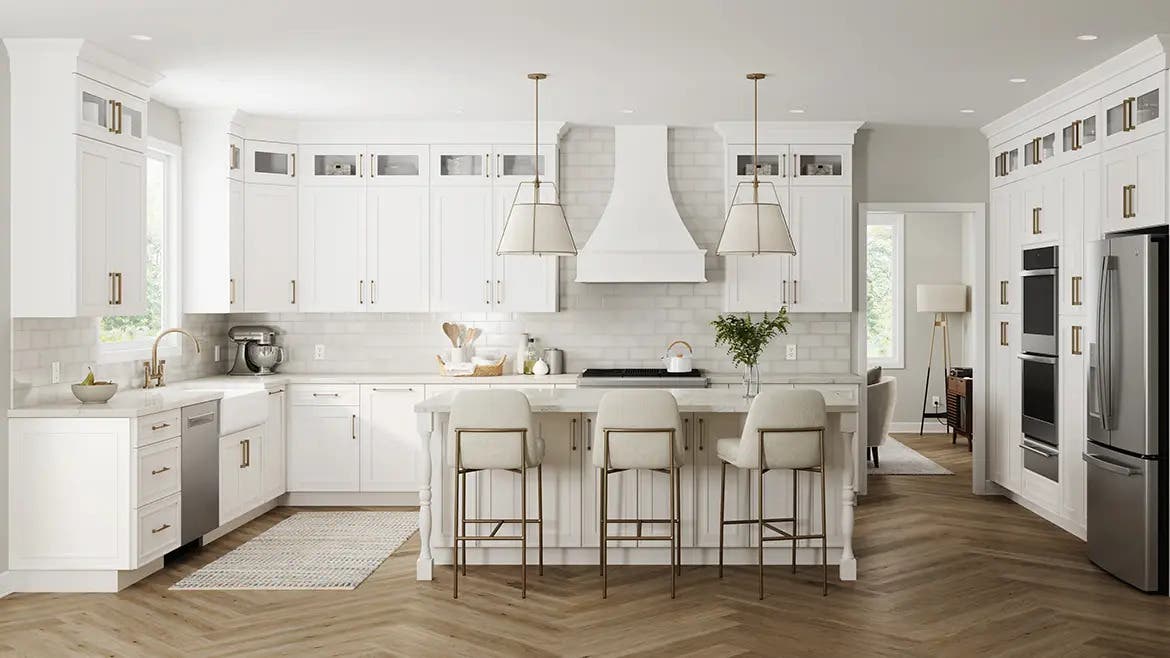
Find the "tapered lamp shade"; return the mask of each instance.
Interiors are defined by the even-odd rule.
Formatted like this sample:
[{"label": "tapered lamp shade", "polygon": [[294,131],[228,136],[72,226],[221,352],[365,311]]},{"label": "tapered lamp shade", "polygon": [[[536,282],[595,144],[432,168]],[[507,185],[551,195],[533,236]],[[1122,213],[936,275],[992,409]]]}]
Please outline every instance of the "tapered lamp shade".
[{"label": "tapered lamp shade", "polygon": [[497,249],[497,255],[575,255],[577,251],[562,206],[557,203],[523,203],[517,202],[512,206]]},{"label": "tapered lamp shade", "polygon": [[779,203],[754,203],[731,204],[717,249],[717,255],[758,254],[767,253],[796,254],[796,249],[784,213]]},{"label": "tapered lamp shade", "polygon": [[919,284],[916,289],[917,297],[917,312],[946,313],[962,313],[967,311],[967,286],[962,284]]}]

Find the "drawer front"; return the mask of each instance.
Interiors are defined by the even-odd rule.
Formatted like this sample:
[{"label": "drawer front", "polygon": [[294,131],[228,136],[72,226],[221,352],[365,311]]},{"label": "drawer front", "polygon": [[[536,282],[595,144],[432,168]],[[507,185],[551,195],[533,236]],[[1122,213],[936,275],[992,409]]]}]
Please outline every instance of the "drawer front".
[{"label": "drawer front", "polygon": [[805,390],[809,389],[819,391],[823,396],[827,404],[844,403],[851,403],[856,404],[857,400],[857,386],[853,385],[833,384],[798,384],[794,386],[798,389]]},{"label": "drawer front", "polygon": [[137,458],[137,490],[136,507],[141,507],[179,492],[181,487],[181,438],[175,438],[136,450]]},{"label": "drawer front", "polygon": [[181,494],[176,494],[137,510],[137,567],[164,555],[167,552],[180,546]]},{"label": "drawer front", "polygon": [[181,409],[172,410],[139,418],[138,422],[137,441],[136,445],[140,447],[150,445],[168,439],[179,437],[181,433]]},{"label": "drawer front", "polygon": [[288,387],[288,400],[291,405],[298,406],[355,406],[359,404],[359,385],[293,385]]}]

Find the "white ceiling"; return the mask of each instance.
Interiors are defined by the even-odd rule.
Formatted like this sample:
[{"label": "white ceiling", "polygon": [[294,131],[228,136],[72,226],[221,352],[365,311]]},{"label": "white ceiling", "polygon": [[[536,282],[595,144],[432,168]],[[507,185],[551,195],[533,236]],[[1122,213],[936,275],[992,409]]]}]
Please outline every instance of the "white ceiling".
[{"label": "white ceiling", "polygon": [[[689,125],[750,118],[751,89],[743,74],[758,70],[771,75],[760,87],[762,120],[855,120],[915,124],[979,126],[1153,34],[1170,31],[1170,0],[620,0],[439,0],[407,2],[388,0],[6,0],[0,8],[0,36],[83,37],[166,75],[153,93],[173,106],[235,106],[251,113],[280,116],[425,119],[512,120],[531,117],[531,70],[550,74],[541,89],[543,117],[582,123],[662,122]],[[1100,35],[1097,41],[1076,41],[1082,32]],[[153,36],[149,42],[131,40],[131,33]],[[1027,77],[1026,84],[1009,84],[1010,77]]]}]

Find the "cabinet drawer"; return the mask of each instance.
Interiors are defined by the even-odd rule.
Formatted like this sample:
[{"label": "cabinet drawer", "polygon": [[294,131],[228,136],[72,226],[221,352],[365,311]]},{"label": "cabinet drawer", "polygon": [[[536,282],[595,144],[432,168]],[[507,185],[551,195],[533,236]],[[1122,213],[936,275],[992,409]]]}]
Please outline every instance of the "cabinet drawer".
[{"label": "cabinet drawer", "polygon": [[359,404],[359,385],[296,385],[288,387],[288,399],[290,404],[296,406],[344,406],[351,405],[355,406]]},{"label": "cabinet drawer", "polygon": [[157,558],[180,545],[181,495],[177,494],[137,510],[137,566],[141,565]]},{"label": "cabinet drawer", "polygon": [[135,507],[141,507],[179,492],[181,485],[181,439],[176,437],[135,451],[137,458],[137,493]]},{"label": "cabinet drawer", "polygon": [[801,390],[815,390],[821,393],[825,400],[826,404],[845,403],[857,403],[857,386],[853,385],[811,384],[796,384],[795,388]]},{"label": "cabinet drawer", "polygon": [[140,447],[181,436],[181,409],[175,409],[168,411],[138,418],[138,426],[136,446]]}]

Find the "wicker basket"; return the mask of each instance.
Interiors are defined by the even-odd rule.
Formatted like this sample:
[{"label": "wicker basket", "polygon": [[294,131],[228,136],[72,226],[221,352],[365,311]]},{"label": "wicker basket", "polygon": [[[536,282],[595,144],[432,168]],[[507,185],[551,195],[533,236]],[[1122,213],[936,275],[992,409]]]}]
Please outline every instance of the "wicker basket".
[{"label": "wicker basket", "polygon": [[506,360],[506,355],[500,357],[497,362],[490,364],[481,364],[475,365],[474,369],[469,373],[461,373],[453,374],[447,372],[447,365],[441,356],[435,355],[440,367],[440,373],[445,376],[468,377],[482,377],[501,376],[503,373],[504,364]]}]

